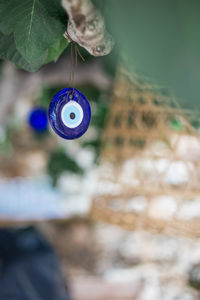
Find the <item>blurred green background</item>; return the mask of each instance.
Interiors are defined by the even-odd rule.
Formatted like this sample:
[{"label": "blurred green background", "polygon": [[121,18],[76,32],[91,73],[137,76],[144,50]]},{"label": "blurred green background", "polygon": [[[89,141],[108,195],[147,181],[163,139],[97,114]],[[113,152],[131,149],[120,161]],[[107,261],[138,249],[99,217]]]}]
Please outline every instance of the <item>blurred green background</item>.
[{"label": "blurred green background", "polygon": [[116,46],[122,58],[133,71],[138,72],[151,78],[155,83],[169,88],[179,100],[180,104],[184,107],[196,109],[200,108],[199,94],[200,78],[200,36],[199,32],[200,26],[200,1],[196,0],[150,0],[117,0],[99,1],[95,1],[104,12],[109,29],[112,33],[116,42]]}]

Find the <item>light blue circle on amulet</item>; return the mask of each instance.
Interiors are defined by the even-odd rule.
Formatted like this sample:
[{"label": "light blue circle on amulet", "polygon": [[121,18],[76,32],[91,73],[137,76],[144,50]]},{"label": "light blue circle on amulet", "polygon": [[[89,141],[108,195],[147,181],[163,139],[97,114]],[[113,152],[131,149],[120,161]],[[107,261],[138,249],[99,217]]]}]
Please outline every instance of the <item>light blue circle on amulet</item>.
[{"label": "light blue circle on amulet", "polygon": [[77,102],[73,101],[69,101],[63,108],[61,113],[61,117],[63,122],[66,126],[70,128],[74,128],[78,126],[82,122],[83,118],[83,112],[82,108]]}]

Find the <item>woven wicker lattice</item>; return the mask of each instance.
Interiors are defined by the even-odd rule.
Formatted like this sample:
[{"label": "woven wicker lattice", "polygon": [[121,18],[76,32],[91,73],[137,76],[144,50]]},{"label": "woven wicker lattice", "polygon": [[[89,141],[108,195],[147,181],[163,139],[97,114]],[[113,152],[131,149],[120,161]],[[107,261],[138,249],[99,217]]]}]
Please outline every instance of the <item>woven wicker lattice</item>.
[{"label": "woven wicker lattice", "polygon": [[92,219],[106,221],[110,223],[117,224],[128,229],[144,229],[159,232],[183,234],[196,237],[200,235],[200,136],[188,120],[189,116],[177,106],[174,100],[165,90],[157,88],[135,76],[130,74],[121,68],[115,81],[110,111],[103,139],[104,146],[101,153],[100,176],[97,193],[93,201],[91,212]]}]

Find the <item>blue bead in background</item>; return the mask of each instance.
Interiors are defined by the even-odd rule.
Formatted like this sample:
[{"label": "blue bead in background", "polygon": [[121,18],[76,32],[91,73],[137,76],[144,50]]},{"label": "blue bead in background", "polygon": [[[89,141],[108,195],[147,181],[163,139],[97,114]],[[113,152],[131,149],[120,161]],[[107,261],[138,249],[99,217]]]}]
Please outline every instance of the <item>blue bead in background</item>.
[{"label": "blue bead in background", "polygon": [[47,130],[48,126],[48,119],[46,110],[43,108],[39,108],[35,107],[37,108],[33,108],[30,113],[28,118],[28,122],[32,129],[37,132],[43,132]]},{"label": "blue bead in background", "polygon": [[67,88],[58,92],[53,98],[50,104],[49,109],[49,121],[54,131],[61,137],[65,139],[75,139],[83,135],[86,131],[88,129],[91,117],[91,111],[89,103],[85,96],[80,92],[76,89],[71,88]]}]

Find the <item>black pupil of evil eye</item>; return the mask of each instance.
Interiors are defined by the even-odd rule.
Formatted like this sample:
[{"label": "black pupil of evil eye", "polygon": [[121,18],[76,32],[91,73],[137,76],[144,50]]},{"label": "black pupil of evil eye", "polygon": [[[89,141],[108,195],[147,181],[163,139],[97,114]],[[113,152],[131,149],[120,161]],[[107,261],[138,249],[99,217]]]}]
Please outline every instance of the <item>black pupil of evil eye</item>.
[{"label": "black pupil of evil eye", "polygon": [[76,116],[75,113],[71,112],[73,113],[70,113],[70,117],[72,120],[75,119]]}]

